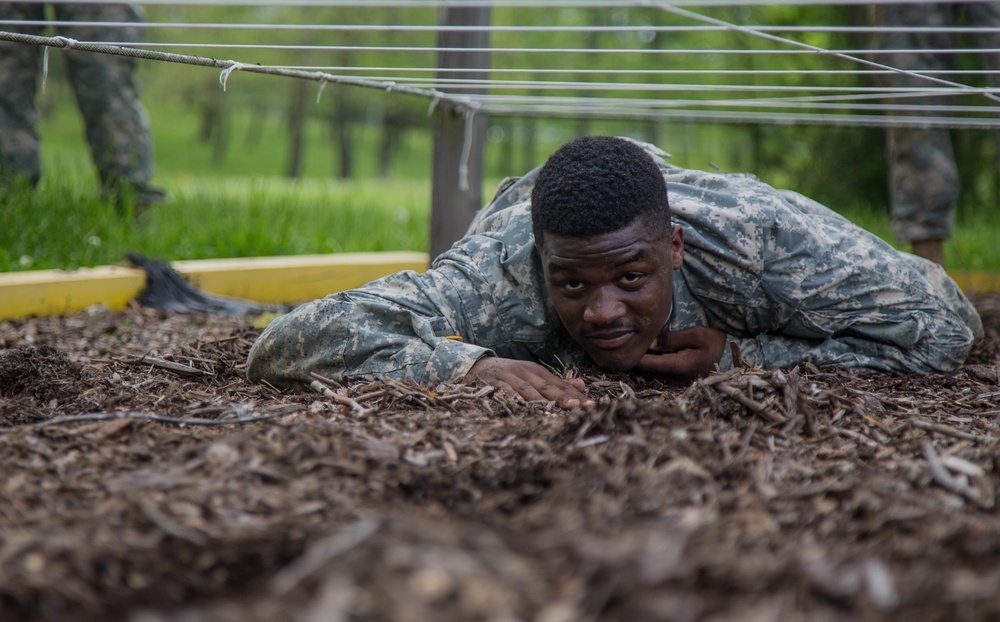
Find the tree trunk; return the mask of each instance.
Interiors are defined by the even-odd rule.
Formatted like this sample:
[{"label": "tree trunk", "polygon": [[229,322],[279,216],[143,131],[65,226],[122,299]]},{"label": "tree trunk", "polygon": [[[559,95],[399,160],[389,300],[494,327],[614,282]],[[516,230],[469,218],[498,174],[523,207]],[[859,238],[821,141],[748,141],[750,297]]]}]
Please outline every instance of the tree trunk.
[{"label": "tree trunk", "polygon": [[288,126],[291,141],[286,176],[292,179],[297,179],[301,174],[305,141],[305,132],[308,115],[308,88],[310,83],[305,80],[294,80],[289,108]]},{"label": "tree trunk", "polygon": [[334,113],[331,117],[331,126],[338,149],[338,176],[342,179],[351,179],[354,173],[353,158],[353,149],[349,106],[348,87],[335,86],[335,100]]},{"label": "tree trunk", "polygon": [[211,160],[214,166],[222,166],[226,159],[229,136],[229,117],[225,98],[223,93],[216,87],[208,89],[208,94],[202,102],[199,136],[202,142],[208,142],[212,148],[212,155]]},{"label": "tree trunk", "polygon": [[400,139],[405,123],[404,115],[390,105],[382,117],[382,134],[379,151],[379,175],[384,178],[389,176],[393,153],[400,143]]},{"label": "tree trunk", "polygon": [[526,172],[532,169],[537,165],[536,160],[537,142],[536,138],[537,120],[533,117],[525,117],[521,126],[523,134],[522,149],[522,156],[523,162],[519,171]]}]

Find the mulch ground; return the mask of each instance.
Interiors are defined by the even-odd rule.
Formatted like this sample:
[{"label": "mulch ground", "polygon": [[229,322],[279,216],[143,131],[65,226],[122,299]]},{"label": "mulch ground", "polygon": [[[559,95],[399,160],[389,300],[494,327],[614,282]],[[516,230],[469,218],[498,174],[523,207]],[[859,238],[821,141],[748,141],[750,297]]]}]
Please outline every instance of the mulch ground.
[{"label": "mulch ground", "polygon": [[572,622],[584,620],[983,620],[1000,618],[1000,460],[1000,296],[977,299],[989,333],[962,371],[919,378],[803,368],[780,371],[738,369],[680,387],[631,376],[584,375],[600,404],[587,411],[562,412],[545,403],[523,403],[475,386],[448,385],[425,391],[399,383],[323,384],[285,392],[244,380],[245,354],[259,331],[243,319],[173,315],[141,309],[0,322],[0,620],[180,622],[231,621],[503,621]]}]

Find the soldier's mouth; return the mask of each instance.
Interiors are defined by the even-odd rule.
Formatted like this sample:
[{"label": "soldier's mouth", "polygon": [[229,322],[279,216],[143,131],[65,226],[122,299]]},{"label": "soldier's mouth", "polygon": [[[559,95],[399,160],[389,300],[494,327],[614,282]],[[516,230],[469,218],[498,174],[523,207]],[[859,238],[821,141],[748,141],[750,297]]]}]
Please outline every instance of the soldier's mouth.
[{"label": "soldier's mouth", "polygon": [[617,349],[624,345],[635,335],[635,331],[627,330],[625,331],[616,331],[597,333],[593,333],[586,335],[586,340],[600,350],[612,350]]}]

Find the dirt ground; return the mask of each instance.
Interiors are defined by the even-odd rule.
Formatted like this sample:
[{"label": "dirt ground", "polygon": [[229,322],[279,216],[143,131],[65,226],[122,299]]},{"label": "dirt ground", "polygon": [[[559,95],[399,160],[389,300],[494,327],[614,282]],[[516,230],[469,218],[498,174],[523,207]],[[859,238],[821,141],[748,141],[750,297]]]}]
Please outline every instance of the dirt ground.
[{"label": "dirt ground", "polygon": [[977,298],[989,334],[964,369],[954,374],[902,377],[810,368],[784,371],[736,370],[679,387],[641,378],[583,373],[599,407],[566,413],[543,403],[524,404],[480,387],[448,385],[429,392],[401,384],[363,383],[279,391],[243,380],[245,356],[258,331],[246,320],[163,313],[135,308],[0,323],[0,620],[179,622],[222,621],[490,621],[969,620],[1000,619],[1000,522],[996,505],[1000,476],[1000,296]]}]

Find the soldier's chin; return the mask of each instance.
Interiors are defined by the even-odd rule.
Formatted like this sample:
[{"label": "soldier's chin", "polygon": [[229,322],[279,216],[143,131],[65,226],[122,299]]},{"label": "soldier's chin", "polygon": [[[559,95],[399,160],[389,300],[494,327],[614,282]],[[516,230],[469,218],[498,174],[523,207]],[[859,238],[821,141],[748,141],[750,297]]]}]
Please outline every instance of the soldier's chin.
[{"label": "soldier's chin", "polygon": [[590,355],[596,366],[601,370],[605,372],[614,373],[626,372],[635,368],[638,364],[641,358],[641,354],[637,357],[632,356],[625,352],[616,355],[605,352],[595,353],[591,352]]}]

